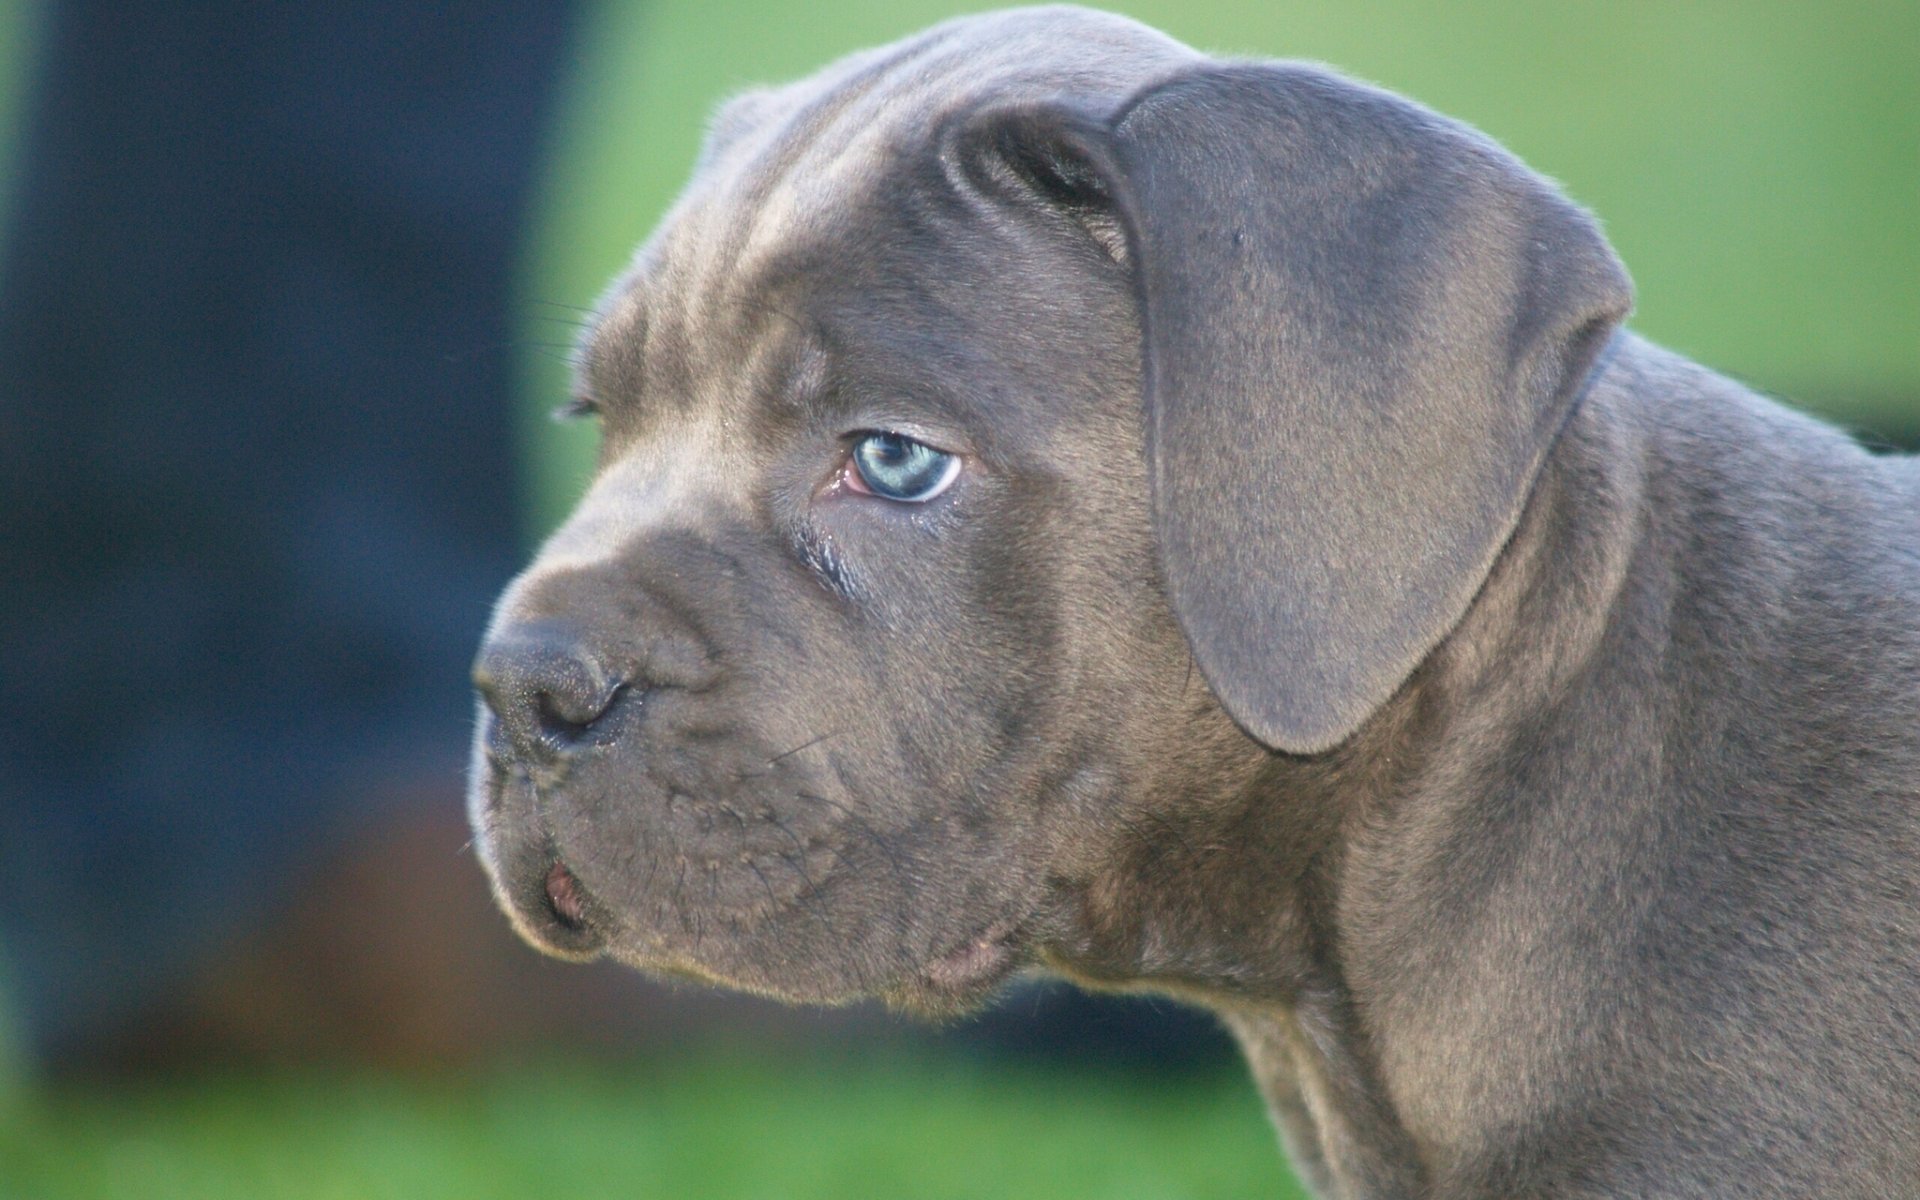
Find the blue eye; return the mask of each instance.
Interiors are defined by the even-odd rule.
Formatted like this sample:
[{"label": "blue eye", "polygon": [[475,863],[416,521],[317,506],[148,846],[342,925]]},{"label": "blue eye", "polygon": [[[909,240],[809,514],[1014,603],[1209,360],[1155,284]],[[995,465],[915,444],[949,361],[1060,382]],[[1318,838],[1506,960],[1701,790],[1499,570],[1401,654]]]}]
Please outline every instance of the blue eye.
[{"label": "blue eye", "polygon": [[851,458],[857,475],[856,488],[891,500],[915,503],[928,501],[945,491],[958,475],[960,464],[958,457],[895,433],[873,433],[861,437],[854,445]]}]

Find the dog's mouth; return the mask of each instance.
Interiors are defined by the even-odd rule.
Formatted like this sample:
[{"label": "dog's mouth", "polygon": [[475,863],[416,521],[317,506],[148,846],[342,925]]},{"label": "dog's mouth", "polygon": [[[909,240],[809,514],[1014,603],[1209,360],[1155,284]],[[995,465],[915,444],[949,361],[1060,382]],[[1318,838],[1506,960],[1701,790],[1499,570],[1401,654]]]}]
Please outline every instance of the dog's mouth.
[{"label": "dog's mouth", "polygon": [[[753,804],[757,796],[642,795],[624,808],[605,802],[613,793],[596,773],[576,771],[568,786],[546,789],[516,762],[484,750],[476,759],[472,807],[481,850],[503,907],[522,937],[542,953],[577,962],[609,957],[649,974],[750,991],[792,1002],[837,1004],[871,996],[900,1009],[937,1017],[955,1017],[982,1007],[1031,957],[1025,949],[1026,906],[1002,901],[996,913],[948,912],[948,920],[898,923],[861,900],[873,887],[847,888],[846,879],[892,879],[898,853],[885,839],[848,834],[828,818],[840,808],[820,802],[797,811],[778,807],[784,793]],[[665,828],[650,827],[637,820],[611,828],[589,825],[584,812],[647,814]],[[710,813],[723,818],[705,829],[698,818]]]},{"label": "dog's mouth", "polygon": [[607,912],[565,862],[550,851],[513,873],[519,878],[511,896],[503,896],[505,910],[524,939],[544,953],[572,961],[590,961],[606,953],[615,927]]},{"label": "dog's mouth", "polygon": [[582,886],[563,861],[556,860],[548,871],[545,881],[545,897],[549,911],[560,925],[570,931],[579,931],[587,925],[586,902]]}]

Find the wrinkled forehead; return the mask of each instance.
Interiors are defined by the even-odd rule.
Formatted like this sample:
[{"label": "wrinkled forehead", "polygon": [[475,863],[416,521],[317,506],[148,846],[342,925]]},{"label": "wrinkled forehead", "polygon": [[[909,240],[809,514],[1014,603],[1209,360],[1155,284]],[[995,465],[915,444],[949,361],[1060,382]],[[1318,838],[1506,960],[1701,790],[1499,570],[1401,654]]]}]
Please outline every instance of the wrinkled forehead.
[{"label": "wrinkled forehead", "polygon": [[692,183],[607,296],[582,352],[583,388],[593,395],[635,386],[643,361],[654,370],[765,344],[758,331],[792,321],[779,298],[796,278],[825,269],[911,216],[896,202],[915,183],[902,174],[940,170],[930,146],[947,120],[988,107],[1061,99],[1096,111],[1113,108],[1148,82],[1199,56],[1177,42],[1125,18],[1073,8],[1049,8],[962,18],[900,43],[851,56],[796,84],[740,96],[718,114]]}]

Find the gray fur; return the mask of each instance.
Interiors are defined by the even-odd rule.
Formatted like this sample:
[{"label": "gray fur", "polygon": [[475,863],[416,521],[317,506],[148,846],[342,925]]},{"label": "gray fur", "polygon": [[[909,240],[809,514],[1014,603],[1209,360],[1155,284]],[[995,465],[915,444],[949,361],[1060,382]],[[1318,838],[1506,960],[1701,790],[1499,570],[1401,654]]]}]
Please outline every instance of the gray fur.
[{"label": "gray fur", "polygon": [[[484,704],[470,800],[479,846],[505,911],[536,946],[813,1003],[875,995],[929,1013],[964,1011],[1029,966],[1101,987],[1162,990],[1216,1010],[1240,1039],[1300,1172],[1326,1197],[1890,1197],[1920,1192],[1920,474],[1618,329],[1630,289],[1591,220],[1494,145],[1412,104],[1308,66],[1211,61],[1121,18],[1054,7],[963,19],[728,106],[685,196],[604,303],[581,376],[606,430],[601,475],[580,509],[503,597],[475,670]],[[851,494],[839,480],[851,435],[894,430],[963,455],[960,482],[923,507]]]}]

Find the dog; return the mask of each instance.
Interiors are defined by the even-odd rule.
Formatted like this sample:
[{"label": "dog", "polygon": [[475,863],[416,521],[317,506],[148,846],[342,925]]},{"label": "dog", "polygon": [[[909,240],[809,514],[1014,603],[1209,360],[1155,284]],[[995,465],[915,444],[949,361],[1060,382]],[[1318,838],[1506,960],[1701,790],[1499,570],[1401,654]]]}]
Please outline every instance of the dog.
[{"label": "dog", "polygon": [[535,947],[812,1004],[874,997],[932,1015],[970,1010],[1021,969],[1180,997],[1216,1012],[1240,1042],[1299,1174],[1324,1197],[1920,1196],[1920,472],[1624,331],[1631,282],[1589,215],[1480,134],[1402,99],[1310,65],[1210,59],[1129,20],[1067,7],[966,17],[723,107],[684,195],[600,306],[581,350],[576,408],[602,423],[602,459],[585,499],[502,596],[474,669],[481,705],[469,797],[478,850],[504,911]]}]

